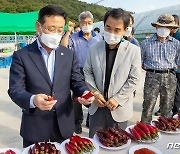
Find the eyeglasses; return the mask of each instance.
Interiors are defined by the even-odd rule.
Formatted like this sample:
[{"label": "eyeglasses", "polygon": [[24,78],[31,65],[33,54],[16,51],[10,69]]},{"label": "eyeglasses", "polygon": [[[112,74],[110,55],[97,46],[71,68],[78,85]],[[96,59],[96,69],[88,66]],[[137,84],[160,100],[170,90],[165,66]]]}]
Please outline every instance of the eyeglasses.
[{"label": "eyeglasses", "polygon": [[49,27],[45,28],[47,27],[43,27],[45,30],[51,33],[56,33],[57,31],[58,34],[62,34],[64,31],[64,29],[62,28],[57,29],[53,26]]}]

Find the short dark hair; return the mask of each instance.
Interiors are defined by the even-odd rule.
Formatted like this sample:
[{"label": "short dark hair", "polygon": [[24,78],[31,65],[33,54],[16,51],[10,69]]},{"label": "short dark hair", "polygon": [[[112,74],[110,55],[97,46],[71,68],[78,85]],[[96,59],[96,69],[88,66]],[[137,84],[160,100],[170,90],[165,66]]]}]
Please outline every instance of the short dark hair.
[{"label": "short dark hair", "polygon": [[172,17],[173,15],[175,23],[177,23],[179,26],[179,19],[178,15],[173,14]]},{"label": "short dark hair", "polygon": [[38,17],[38,21],[43,24],[45,21],[44,19],[47,15],[47,17],[52,16],[60,16],[64,17],[65,21],[67,16],[67,15],[63,9],[57,5],[53,4],[49,4],[51,5],[48,5],[42,8],[39,12]]},{"label": "short dark hair", "polygon": [[134,24],[134,18],[132,14],[130,12],[130,17],[132,20],[132,24]]},{"label": "short dark hair", "polygon": [[79,28],[81,26],[77,25],[73,27],[75,28],[73,29]]},{"label": "short dark hair", "polygon": [[100,33],[100,28],[96,27],[95,29],[94,27],[94,31],[98,31],[96,32]]},{"label": "short dark hair", "polygon": [[120,8],[115,8],[117,9],[112,9],[106,12],[104,16],[104,26],[106,22],[109,16],[110,16],[116,19],[122,19],[123,20],[124,28],[127,28],[129,26],[130,20],[130,13]]}]

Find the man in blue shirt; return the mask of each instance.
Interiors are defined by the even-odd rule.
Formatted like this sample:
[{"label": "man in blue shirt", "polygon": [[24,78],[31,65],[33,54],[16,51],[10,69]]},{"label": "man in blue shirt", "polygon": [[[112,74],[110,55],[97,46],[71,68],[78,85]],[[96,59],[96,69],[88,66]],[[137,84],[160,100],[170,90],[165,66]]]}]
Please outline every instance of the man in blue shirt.
[{"label": "man in blue shirt", "polygon": [[127,37],[127,40],[133,44],[137,45],[135,46],[140,46],[139,41],[133,36],[134,34],[134,27],[132,27],[132,30],[130,36]]},{"label": "man in blue shirt", "polygon": [[[74,50],[76,55],[78,59],[80,69],[82,74],[85,74],[83,73],[83,69],[86,59],[86,58],[89,52],[89,47],[93,44],[101,40],[102,39],[101,35],[93,31],[93,16],[90,11],[85,11],[80,14],[78,19],[79,21],[79,25],[81,29],[81,31],[72,34],[69,39],[69,43],[68,45],[70,49]],[[83,119],[82,105],[79,105],[79,103],[75,101],[74,103],[75,119],[76,128],[75,132],[79,134],[80,133],[82,132],[82,128],[81,126]],[[87,127],[89,123],[87,120]]]},{"label": "man in blue shirt", "polygon": [[152,26],[156,27],[156,33],[151,38],[147,39],[142,42],[141,50],[142,54],[142,65],[146,72],[146,76],[144,86],[144,95],[143,108],[141,120],[142,122],[149,123],[152,118],[152,112],[154,108],[158,96],[160,93],[160,105],[161,115],[166,117],[170,116],[170,112],[171,112],[174,101],[174,97],[176,89],[176,84],[177,80],[176,78],[175,69],[177,66],[179,58],[180,42],[169,35],[171,30],[178,27],[174,21],[174,17],[170,15],[161,15],[156,23],[152,23]]},{"label": "man in blue shirt", "polygon": [[137,39],[133,37],[135,36],[133,36],[134,34],[134,28],[132,27],[134,23],[134,19],[132,15],[130,15],[130,22],[128,28],[128,29],[125,34],[125,37],[124,38],[133,44],[134,44],[139,47],[140,45]]}]

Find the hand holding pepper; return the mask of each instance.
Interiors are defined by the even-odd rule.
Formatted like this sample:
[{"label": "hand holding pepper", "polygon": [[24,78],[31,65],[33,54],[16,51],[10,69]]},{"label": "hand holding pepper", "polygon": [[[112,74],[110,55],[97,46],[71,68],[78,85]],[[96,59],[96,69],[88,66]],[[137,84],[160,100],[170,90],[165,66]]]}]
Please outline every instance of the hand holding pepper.
[{"label": "hand holding pepper", "polygon": [[88,105],[92,103],[93,103],[94,99],[95,101],[94,94],[90,91],[85,91],[81,97],[78,97],[74,99],[79,101],[78,102],[84,105]]},{"label": "hand holding pepper", "polygon": [[50,111],[56,103],[57,101],[58,100],[54,100],[53,97],[50,97],[44,94],[39,94],[35,95],[35,96],[33,100],[34,105],[40,109],[41,110],[49,110]]},{"label": "hand holding pepper", "polygon": [[[91,91],[85,91],[81,97],[81,98],[88,99],[93,96],[94,96],[94,93]],[[78,101],[78,97],[75,97],[74,100],[77,101]]]}]

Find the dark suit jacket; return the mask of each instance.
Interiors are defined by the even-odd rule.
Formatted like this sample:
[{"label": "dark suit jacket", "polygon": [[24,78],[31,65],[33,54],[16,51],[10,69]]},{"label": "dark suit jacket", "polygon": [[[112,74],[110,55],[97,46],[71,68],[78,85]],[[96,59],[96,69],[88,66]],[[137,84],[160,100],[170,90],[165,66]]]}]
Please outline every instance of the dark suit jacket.
[{"label": "dark suit jacket", "polygon": [[37,108],[31,109],[29,108],[30,102],[30,97],[34,94],[43,94],[50,95],[54,94],[54,99],[58,100],[55,106],[58,122],[59,127],[62,135],[65,139],[70,137],[74,131],[74,123],[73,102],[72,104],[70,88],[76,96],[81,96],[84,91],[88,89],[84,82],[84,79],[80,72],[78,65],[77,59],[74,52],[65,47],[61,46],[56,50],[56,55],[54,75],[54,80],[53,84],[52,84],[41,53],[38,48],[36,40],[34,43],[29,45],[24,48],[14,52],[12,64],[10,70],[9,88],[8,93],[11,98],[18,106],[22,108],[22,117],[21,128],[20,132],[21,136],[27,140],[32,141],[43,141],[49,139],[51,134],[53,123],[53,113],[49,111],[43,111]]}]

